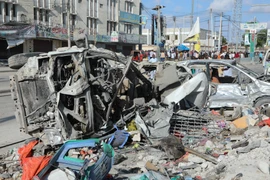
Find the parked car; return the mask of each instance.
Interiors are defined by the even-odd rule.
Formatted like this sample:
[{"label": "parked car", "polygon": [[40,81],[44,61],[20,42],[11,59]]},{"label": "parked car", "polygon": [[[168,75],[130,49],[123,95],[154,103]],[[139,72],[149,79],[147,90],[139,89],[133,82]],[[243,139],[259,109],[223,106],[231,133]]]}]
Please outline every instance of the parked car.
[{"label": "parked car", "polygon": [[[230,107],[247,105],[251,105],[259,108],[263,111],[270,107],[270,82],[267,82],[269,79],[263,75],[260,75],[240,64],[236,63],[236,61],[230,60],[189,60],[187,61],[179,62],[178,65],[185,66],[191,69],[193,75],[202,72],[206,73],[209,82],[211,87],[209,90],[208,107],[215,109],[215,108]],[[219,73],[219,83],[215,83],[211,82],[211,69],[213,68],[217,69]]]}]

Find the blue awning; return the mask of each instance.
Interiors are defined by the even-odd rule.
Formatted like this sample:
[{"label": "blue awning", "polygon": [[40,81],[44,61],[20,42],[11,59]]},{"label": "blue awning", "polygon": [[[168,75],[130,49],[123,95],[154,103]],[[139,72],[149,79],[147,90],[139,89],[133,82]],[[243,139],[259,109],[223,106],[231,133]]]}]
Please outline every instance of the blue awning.
[{"label": "blue awning", "polygon": [[182,44],[178,46],[177,45],[177,49],[180,51],[189,51],[189,48]]}]

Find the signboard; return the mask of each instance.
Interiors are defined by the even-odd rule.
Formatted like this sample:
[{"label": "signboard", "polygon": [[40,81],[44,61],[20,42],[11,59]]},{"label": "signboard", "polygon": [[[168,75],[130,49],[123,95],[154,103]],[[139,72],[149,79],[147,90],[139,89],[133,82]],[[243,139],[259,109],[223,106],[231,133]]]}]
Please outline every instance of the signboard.
[{"label": "signboard", "polygon": [[147,20],[148,20],[147,16],[140,15],[142,16],[140,16],[141,18],[141,25],[146,25],[147,24]]},{"label": "signboard", "polygon": [[250,29],[250,33],[252,34],[256,34],[256,29]]},{"label": "signboard", "polygon": [[139,35],[133,34],[126,34],[126,37],[127,43],[136,44],[140,43],[139,42]]},{"label": "signboard", "polygon": [[[55,26],[56,27],[50,27],[43,25],[37,25],[37,36],[40,37],[50,38],[54,39],[67,40],[68,38],[67,28]],[[73,31],[71,31],[71,36],[73,36]]]},{"label": "signboard", "polygon": [[0,28],[0,37],[6,38],[6,37],[10,39],[12,38],[14,39],[18,39],[35,38],[36,36],[36,29],[34,25],[1,25]]},{"label": "signboard", "polygon": [[147,44],[147,36],[145,35],[139,35],[139,43],[142,44]]},{"label": "signboard", "polygon": [[111,36],[111,42],[117,42],[119,41],[118,37],[119,39],[119,36],[117,32],[116,31],[112,31]]},{"label": "signboard", "polygon": [[119,33],[119,41],[125,43],[127,42],[126,37],[127,36],[123,33]]},{"label": "signboard", "polygon": [[249,34],[245,34],[245,39],[244,44],[246,45],[250,45],[249,36]]},{"label": "signboard", "polygon": [[140,16],[135,14],[128,13],[123,11],[120,11],[119,21],[127,22],[135,24],[140,24]]},{"label": "signboard", "polygon": [[255,34],[251,34],[250,37],[250,57],[253,58],[254,58],[255,46]]},{"label": "signboard", "polygon": [[241,23],[240,25],[240,29],[243,30],[258,29],[266,29],[267,27],[267,23],[259,23],[251,24],[245,23]]}]

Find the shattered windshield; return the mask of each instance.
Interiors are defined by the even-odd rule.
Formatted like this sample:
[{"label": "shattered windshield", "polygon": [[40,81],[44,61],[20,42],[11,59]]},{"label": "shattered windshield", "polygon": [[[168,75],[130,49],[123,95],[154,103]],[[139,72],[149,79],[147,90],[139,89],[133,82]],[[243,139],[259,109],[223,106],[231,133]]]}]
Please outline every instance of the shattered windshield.
[{"label": "shattered windshield", "polygon": [[260,75],[259,74],[255,72],[241,64],[237,64],[236,67],[237,67],[245,72],[251,76],[255,78],[256,78]]}]

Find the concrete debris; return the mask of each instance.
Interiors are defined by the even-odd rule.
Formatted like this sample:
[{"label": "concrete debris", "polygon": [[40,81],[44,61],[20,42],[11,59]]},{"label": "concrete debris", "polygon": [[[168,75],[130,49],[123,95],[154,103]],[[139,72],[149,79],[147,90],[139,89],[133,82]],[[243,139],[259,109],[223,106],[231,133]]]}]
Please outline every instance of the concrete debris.
[{"label": "concrete debris", "polygon": [[[173,63],[136,63],[120,54],[91,46],[86,48],[81,47],[63,48],[39,56],[31,57],[26,62],[10,80],[13,98],[16,108],[16,117],[20,125],[20,130],[34,137],[18,149],[14,149],[0,157],[0,179],[24,179],[26,172],[31,178],[48,179],[103,179],[107,180],[118,179],[142,180],[146,179],[161,180],[167,179],[176,180],[211,180],[270,179],[269,167],[270,145],[270,117],[262,116],[249,102],[243,101],[243,107],[241,98],[231,101],[230,97],[237,98],[232,94],[236,87],[228,92],[229,86],[218,88],[208,80],[207,72],[200,72],[195,75],[191,74],[187,67]],[[43,164],[42,168],[37,168],[37,164]]]},{"label": "concrete debris", "polygon": [[245,153],[249,152],[254,149],[257,148],[259,148],[261,145],[261,141],[259,140],[257,141],[256,141],[249,143],[249,145],[245,147],[242,148],[238,148],[237,151],[239,153]]}]

